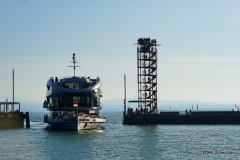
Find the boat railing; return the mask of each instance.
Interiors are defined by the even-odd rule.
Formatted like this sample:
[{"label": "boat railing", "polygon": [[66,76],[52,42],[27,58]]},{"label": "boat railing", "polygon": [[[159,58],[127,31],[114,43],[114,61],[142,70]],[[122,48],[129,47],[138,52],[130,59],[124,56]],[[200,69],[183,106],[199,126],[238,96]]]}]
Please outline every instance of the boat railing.
[{"label": "boat railing", "polygon": [[[80,76],[65,76],[63,77],[59,77],[59,81],[60,80],[68,78],[84,78],[88,79],[95,80],[98,82],[100,79],[101,78],[97,77],[94,79],[90,77]],[[50,79],[53,78],[55,77],[51,77]]]},{"label": "boat railing", "polygon": [[65,76],[63,77],[59,77],[60,81],[61,79],[72,78],[74,77],[75,78],[86,78],[84,76],[80,77],[81,76],[74,76],[76,77],[72,76]]},{"label": "boat railing", "polygon": [[93,115],[89,116],[92,118],[96,118],[105,119],[107,118],[105,117]]},{"label": "boat railing", "polygon": [[97,118],[106,119],[106,117],[99,116],[95,115],[91,115],[79,113],[79,116],[84,117]]}]

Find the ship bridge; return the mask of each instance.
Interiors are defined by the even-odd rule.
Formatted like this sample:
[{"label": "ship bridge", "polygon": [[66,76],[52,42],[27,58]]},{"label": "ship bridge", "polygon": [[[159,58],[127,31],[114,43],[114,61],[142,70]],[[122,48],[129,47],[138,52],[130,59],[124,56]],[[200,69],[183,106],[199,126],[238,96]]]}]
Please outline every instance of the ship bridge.
[{"label": "ship bridge", "polygon": [[99,88],[103,85],[102,84],[100,77],[92,78],[88,76],[76,76],[75,73],[75,63],[77,63],[75,59],[75,54],[73,54],[73,59],[74,65],[69,67],[74,67],[74,76],[59,77],[52,77],[48,80],[46,84],[47,88],[46,95],[46,99],[43,104],[43,107],[51,111],[55,111],[74,110],[72,111],[83,110],[87,111],[94,110],[98,110],[102,109],[102,105],[101,104],[100,99],[103,95],[102,94],[102,90]]}]

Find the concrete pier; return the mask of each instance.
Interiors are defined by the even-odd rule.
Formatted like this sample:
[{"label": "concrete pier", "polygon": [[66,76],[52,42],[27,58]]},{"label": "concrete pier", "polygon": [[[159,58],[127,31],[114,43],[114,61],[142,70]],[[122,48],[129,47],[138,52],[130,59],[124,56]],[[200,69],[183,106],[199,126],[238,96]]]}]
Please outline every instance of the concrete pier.
[{"label": "concrete pier", "polygon": [[[30,126],[29,112],[25,112],[27,113],[20,112],[20,103],[18,102],[8,102],[8,100],[5,101],[7,102],[0,102],[0,130],[6,129],[23,128],[24,128],[24,119],[26,119],[26,128],[29,128]],[[14,110],[14,104],[18,104],[19,105],[17,110]],[[10,112],[9,109],[9,105],[11,105],[12,106]]]},{"label": "concrete pier", "polygon": [[[29,128],[30,127],[29,118],[29,114],[27,111],[26,113],[20,112],[5,112],[3,113],[4,112],[0,113],[0,130],[7,129],[24,128],[24,120],[26,117],[26,128]],[[27,120],[27,116],[28,118],[28,123]]]},{"label": "concrete pier", "polygon": [[[20,112],[20,103],[14,101],[14,69],[13,72],[13,101],[11,102],[8,101],[8,99],[6,99],[6,102],[0,102],[0,130],[5,129],[23,128],[24,126],[24,119],[26,119],[26,128],[29,128],[30,126],[29,112],[26,112],[25,114],[22,112]],[[14,107],[14,105],[18,105],[18,109],[15,110]],[[10,108],[9,106],[11,106],[11,110]]]},{"label": "concrete pier", "polygon": [[127,114],[123,113],[123,124],[141,125],[144,124],[167,124],[180,125],[185,124],[183,125],[190,124],[200,124],[204,125],[215,124],[240,124],[240,111],[198,111],[189,113],[189,112],[184,114],[180,114],[180,112],[174,112],[168,111],[170,112],[150,113],[144,113],[128,112]]}]

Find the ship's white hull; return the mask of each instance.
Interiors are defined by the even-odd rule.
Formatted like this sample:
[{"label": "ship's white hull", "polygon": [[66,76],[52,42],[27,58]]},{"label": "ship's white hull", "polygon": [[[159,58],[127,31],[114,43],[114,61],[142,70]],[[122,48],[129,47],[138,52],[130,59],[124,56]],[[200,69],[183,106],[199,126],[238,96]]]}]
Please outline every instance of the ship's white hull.
[{"label": "ship's white hull", "polygon": [[78,123],[78,131],[83,130],[91,130],[96,129],[101,127],[101,123]]},{"label": "ship's white hull", "polygon": [[100,128],[102,123],[106,122],[106,119],[100,118],[81,117],[80,117],[80,115],[77,119],[77,117],[67,118],[60,118],[46,121],[49,125],[48,129],[53,130],[63,130],[76,131],[87,130],[91,130]]}]

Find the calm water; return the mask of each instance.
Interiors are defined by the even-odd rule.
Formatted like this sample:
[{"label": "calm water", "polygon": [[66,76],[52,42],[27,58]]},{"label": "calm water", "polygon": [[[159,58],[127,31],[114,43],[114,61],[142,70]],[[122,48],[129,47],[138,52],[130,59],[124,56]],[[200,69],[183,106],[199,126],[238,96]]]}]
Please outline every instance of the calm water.
[{"label": "calm water", "polygon": [[[240,146],[239,142],[240,134],[240,125],[210,125],[206,126],[202,125],[146,125],[142,126],[122,125],[122,112],[101,112],[101,114],[107,117],[107,123],[103,124],[106,130],[98,131],[64,132],[43,130],[47,126],[42,122],[44,113],[30,113],[31,123],[31,129],[21,129],[0,131],[0,159],[35,159],[118,159],[191,159],[239,159],[240,155]],[[203,151],[221,151],[225,152],[230,151],[234,153],[230,154],[203,154]]]}]

